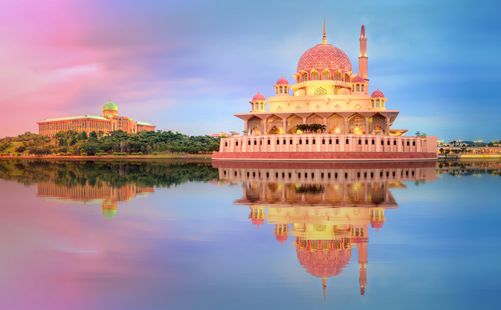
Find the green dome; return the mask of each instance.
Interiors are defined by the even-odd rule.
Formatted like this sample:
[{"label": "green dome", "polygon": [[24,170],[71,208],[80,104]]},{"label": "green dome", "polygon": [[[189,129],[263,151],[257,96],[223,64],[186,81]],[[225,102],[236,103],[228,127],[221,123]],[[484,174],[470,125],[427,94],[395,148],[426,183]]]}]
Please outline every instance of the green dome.
[{"label": "green dome", "polygon": [[102,214],[105,218],[109,220],[113,218],[117,215],[118,210],[116,209],[108,209],[104,208],[103,210],[102,208]]},{"label": "green dome", "polygon": [[111,110],[118,111],[118,105],[115,103],[111,101],[107,102],[103,107],[103,110]]}]

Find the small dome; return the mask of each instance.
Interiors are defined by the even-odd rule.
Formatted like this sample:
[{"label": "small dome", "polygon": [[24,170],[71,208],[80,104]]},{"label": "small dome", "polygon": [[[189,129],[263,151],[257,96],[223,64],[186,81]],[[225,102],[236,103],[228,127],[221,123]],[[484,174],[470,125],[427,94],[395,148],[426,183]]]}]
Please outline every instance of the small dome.
[{"label": "small dome", "polygon": [[364,83],[365,81],[366,80],[362,77],[357,75],[352,81],[352,82],[357,83]]},{"label": "small dome", "polygon": [[103,110],[111,110],[118,111],[118,105],[115,103],[111,101],[107,102],[103,107]]},{"label": "small dome", "polygon": [[275,234],[276,239],[280,244],[284,244],[286,241],[288,236],[286,235],[288,234]]},{"label": "small dome", "polygon": [[263,96],[262,94],[258,92],[252,99],[252,101],[263,100],[265,100],[264,94]]},{"label": "small dome", "polygon": [[382,228],[384,224],[384,221],[378,220],[374,221],[371,221],[371,227],[377,229]]},{"label": "small dome", "polygon": [[371,96],[371,97],[378,98],[385,98],[385,96],[383,92],[378,89],[372,93]]},{"label": "small dome", "polygon": [[283,77],[281,77],[281,78],[277,80],[276,84],[279,85],[287,85],[289,84],[288,80]]}]

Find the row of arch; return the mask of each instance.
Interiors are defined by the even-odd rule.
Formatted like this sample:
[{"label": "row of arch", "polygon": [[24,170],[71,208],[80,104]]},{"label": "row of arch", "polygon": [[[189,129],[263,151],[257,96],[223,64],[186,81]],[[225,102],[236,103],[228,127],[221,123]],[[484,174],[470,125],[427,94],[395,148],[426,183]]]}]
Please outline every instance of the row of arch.
[{"label": "row of arch", "polygon": [[324,132],[332,134],[386,134],[389,127],[388,121],[385,116],[378,113],[369,117],[365,117],[360,114],[355,113],[347,118],[335,113],[327,117],[322,117],[315,113],[304,118],[293,114],[284,119],[276,115],[272,115],[266,119],[262,119],[257,117],[253,117],[247,121],[247,135],[275,134],[294,134],[301,133],[298,129],[298,124],[322,124],[326,126]]},{"label": "row of arch", "polygon": [[351,73],[347,72],[343,72],[340,70],[334,70],[332,71],[328,69],[324,69],[324,70],[320,72],[314,69],[309,72],[305,71],[298,72],[296,75],[296,80],[298,83],[310,80],[335,80],[347,82],[351,82]]}]

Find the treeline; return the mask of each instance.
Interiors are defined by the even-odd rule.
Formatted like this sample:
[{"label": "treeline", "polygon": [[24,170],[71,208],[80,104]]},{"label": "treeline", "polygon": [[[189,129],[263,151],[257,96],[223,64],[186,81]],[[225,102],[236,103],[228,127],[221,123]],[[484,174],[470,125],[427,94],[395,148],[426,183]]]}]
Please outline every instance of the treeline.
[{"label": "treeline", "polygon": [[206,153],[210,153],[219,149],[219,138],[208,136],[189,136],[181,133],[169,131],[143,132],[135,134],[131,134],[121,131],[115,131],[105,135],[102,133],[91,132],[88,134],[85,132],[79,133],[71,131],[57,133],[54,137],[48,137],[35,134],[29,132],[18,136],[5,138],[0,140],[0,154],[20,154],[43,155],[106,155],[110,154],[119,155],[126,155],[131,154],[136,155],[162,153],[188,153],[193,154]]}]

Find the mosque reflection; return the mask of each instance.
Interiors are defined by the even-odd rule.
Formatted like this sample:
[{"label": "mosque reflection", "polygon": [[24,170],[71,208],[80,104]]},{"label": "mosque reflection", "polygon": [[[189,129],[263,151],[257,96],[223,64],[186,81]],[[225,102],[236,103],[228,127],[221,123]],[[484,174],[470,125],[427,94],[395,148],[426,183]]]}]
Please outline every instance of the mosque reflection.
[{"label": "mosque reflection", "polygon": [[242,183],[243,196],[234,203],[249,207],[249,218],[253,225],[261,225],[265,222],[274,226],[275,237],[279,243],[285,243],[288,238],[292,238],[298,261],[309,274],[321,279],[325,299],[327,279],[339,275],[349,263],[352,255],[352,249],[356,247],[358,256],[360,294],[364,296],[367,283],[367,277],[369,226],[376,230],[381,229],[384,224],[386,210],[399,207],[391,192],[392,188],[406,188],[404,181],[423,182],[435,180],[437,171],[434,163],[364,164],[282,164],[218,163],[219,179],[235,184]]}]

